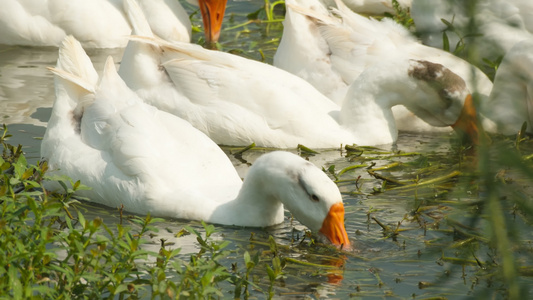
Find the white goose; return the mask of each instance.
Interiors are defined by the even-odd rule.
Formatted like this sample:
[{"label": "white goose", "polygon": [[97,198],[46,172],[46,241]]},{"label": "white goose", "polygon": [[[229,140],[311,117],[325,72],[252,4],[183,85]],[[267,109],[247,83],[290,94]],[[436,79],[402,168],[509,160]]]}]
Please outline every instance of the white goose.
[{"label": "white goose", "polygon": [[[305,79],[320,91],[337,103],[342,103],[349,87],[366,69],[376,64],[385,64],[385,61],[422,60],[443,65],[451,71],[464,79],[469,90],[488,97],[492,88],[492,83],[484,73],[465,61],[445,51],[422,45],[402,26],[387,17],[382,20],[369,19],[353,12],[340,1],[336,0],[337,8],[328,11],[319,0],[287,0],[287,9],[282,39],[274,59],[274,65]],[[399,130],[424,131],[433,131],[438,128],[416,120],[410,112],[398,106],[393,108]],[[400,77],[397,84],[403,84]],[[404,97],[410,97],[408,92]]]},{"label": "white goose", "polygon": [[[477,48],[480,57],[494,59],[498,56],[507,52],[518,42],[522,40],[533,38],[533,1],[527,0],[493,0],[477,1],[472,15],[475,19],[475,28],[469,30],[470,17],[466,7],[457,1],[439,0],[428,1],[424,0],[413,0],[411,14],[416,25],[417,31],[425,44],[439,48],[443,47],[442,32],[448,27],[441,19],[453,22],[454,30],[464,36],[475,32],[475,36],[465,38],[467,46],[473,43],[477,44]],[[447,33],[451,50],[454,50],[459,38],[453,31]]]},{"label": "white goose", "polygon": [[[222,52],[207,50],[195,45],[184,43],[170,43],[152,38],[150,28],[133,1],[126,1],[132,3],[128,13],[134,25],[134,33],[148,37],[132,40],[126,49],[119,72],[124,81],[148,103],[183,118],[205,133],[218,144],[235,145],[247,145],[253,142],[259,146],[290,148],[300,144],[316,148],[336,148],[343,144],[379,145],[396,142],[397,132],[390,107],[403,103],[425,120],[437,126],[449,126],[456,124],[470,126],[473,122],[457,122],[469,92],[460,78],[438,65],[420,61],[407,60],[391,61],[385,66],[377,66],[366,70],[352,86],[341,107],[334,103],[301,78],[269,65]],[[396,96],[407,92],[413,97],[405,98]]]},{"label": "white goose", "polygon": [[73,37],[67,37],[60,49],[57,67],[51,70],[57,75],[56,88],[57,97],[41,148],[41,155],[47,159],[52,171],[82,182],[92,188],[84,194],[92,201],[112,207],[123,205],[130,212],[168,217],[189,219],[229,225],[264,227],[284,222],[284,206],[303,224],[312,230],[322,232],[333,244],[349,246],[350,242],[344,227],[344,209],[341,195],[336,185],[320,169],[296,155],[286,152],[274,152],[261,156],[251,167],[243,183],[227,157],[220,148],[202,133],[183,120],[144,103],[125,84],[116,72],[112,59],[108,59],[101,81],[97,86],[98,76],[80,44]]},{"label": "white goose", "polygon": [[[382,15],[386,13],[394,14],[395,11],[392,0],[341,0],[351,9],[359,13],[373,15]],[[406,9],[410,8],[412,0],[398,0],[398,3],[401,8]],[[323,0],[324,4],[330,5],[335,1],[333,0]]]},{"label": "white goose", "polygon": [[533,134],[533,38],[516,43],[506,54],[497,70],[494,82],[494,87],[491,93],[488,101],[482,103],[481,110],[489,119],[495,122],[499,132],[508,135],[516,134],[524,122],[528,123],[527,131]]},{"label": "white goose", "polygon": [[[54,0],[50,1],[34,0],[3,0],[0,12],[0,44],[36,46],[59,46],[66,35],[73,35],[81,42],[84,47],[97,48],[112,48],[125,47],[127,43],[127,37],[131,32],[131,26],[126,18],[121,0]],[[139,4],[156,34],[167,40],[190,42],[191,34],[191,25],[188,14],[177,0],[139,0]],[[198,0],[201,10],[205,26],[205,33],[208,41],[218,39],[226,3],[226,0]]]}]

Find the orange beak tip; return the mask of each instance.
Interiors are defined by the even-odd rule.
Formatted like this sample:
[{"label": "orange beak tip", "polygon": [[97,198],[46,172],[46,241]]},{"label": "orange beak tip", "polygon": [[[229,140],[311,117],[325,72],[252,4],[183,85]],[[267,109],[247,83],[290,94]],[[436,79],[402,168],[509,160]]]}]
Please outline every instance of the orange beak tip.
[{"label": "orange beak tip", "polygon": [[450,126],[464,138],[468,139],[469,142],[475,145],[479,145],[481,136],[484,132],[480,129],[478,124],[477,113],[472,96],[469,94],[465,99],[464,105],[460,115],[455,123]]},{"label": "orange beak tip", "polygon": [[200,0],[199,3],[203,21],[204,27],[204,31],[207,43],[210,44],[217,42],[219,38],[226,6],[228,0]]},{"label": "orange beak tip", "polygon": [[344,207],[341,201],[331,206],[329,211],[326,217],[323,222],[320,232],[329,239],[329,241],[337,247],[345,250],[350,248],[350,243],[344,224]]}]

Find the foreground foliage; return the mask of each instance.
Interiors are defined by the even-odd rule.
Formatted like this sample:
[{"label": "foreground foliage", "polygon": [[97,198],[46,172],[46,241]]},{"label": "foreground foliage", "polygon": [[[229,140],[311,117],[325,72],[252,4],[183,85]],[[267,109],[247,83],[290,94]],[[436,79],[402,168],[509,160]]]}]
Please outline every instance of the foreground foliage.
[{"label": "foreground foliage", "polygon": [[[262,295],[269,298],[275,296],[274,287],[275,283],[285,278],[284,268],[288,260],[296,266],[302,264],[300,260],[285,258],[280,248],[287,252],[288,246],[278,246],[272,237],[265,241],[251,237],[249,250],[228,250],[229,241],[211,238],[216,231],[214,226],[203,223],[199,230],[187,225],[173,236],[194,234],[199,247],[198,253],[180,255],[180,248],[172,248],[161,238],[159,252],[149,251],[147,246],[167,220],[149,217],[127,216],[119,211],[119,221],[106,224],[100,216],[88,221],[84,215],[84,207],[77,199],[76,192],[88,188],[77,182],[73,182],[66,178],[54,178],[47,176],[47,163],[28,164],[20,146],[15,147],[6,142],[10,136],[5,125],[0,140],[3,150],[0,160],[0,256],[0,299],[50,298],[55,299],[86,298],[183,298],[188,299],[225,298],[229,295],[247,298],[253,289],[255,295]],[[328,265],[311,264],[317,275],[335,276],[339,268]],[[65,190],[61,193],[52,193],[45,188],[51,181],[58,183]],[[306,235],[301,241],[295,241],[297,247],[305,242],[315,245],[315,241]],[[320,246],[323,251],[331,248]]]},{"label": "foreground foliage", "polygon": [[[222,281],[227,281],[235,285],[237,294],[245,293],[248,281],[219,263],[220,258],[227,256],[226,246],[229,242],[214,242],[209,239],[214,230],[214,226],[204,224],[205,236],[190,227],[186,230],[195,234],[201,247],[199,253],[192,255],[187,263],[177,257],[179,249],[167,249],[163,240],[159,253],[143,250],[147,235],[158,231],[154,225],[162,219],[133,217],[124,220],[129,225],[123,225],[123,220],[114,228],[110,228],[99,218],[87,221],[82,212],[77,209],[73,196],[76,191],[84,188],[79,182],[71,183],[72,190],[60,179],[47,178],[47,164],[43,163],[36,166],[28,165],[20,147],[14,147],[5,141],[9,136],[5,127],[0,139],[3,149],[0,165],[2,176],[0,180],[0,281],[0,298],[19,299],[37,297],[58,299],[75,297],[94,298],[120,296],[130,296],[137,298],[144,296],[184,296],[188,298],[208,298],[212,296],[223,296],[217,284]],[[47,180],[57,180],[66,189],[64,194],[49,193],[42,184]],[[254,266],[248,255],[246,261],[248,270]]]}]

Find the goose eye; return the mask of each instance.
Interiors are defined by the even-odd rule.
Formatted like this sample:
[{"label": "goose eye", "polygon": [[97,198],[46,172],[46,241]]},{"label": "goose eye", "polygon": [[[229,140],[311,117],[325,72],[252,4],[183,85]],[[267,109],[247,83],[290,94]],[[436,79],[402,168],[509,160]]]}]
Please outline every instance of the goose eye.
[{"label": "goose eye", "polygon": [[445,109],[449,109],[452,106],[453,102],[453,97],[447,89],[442,89],[438,92],[439,94],[444,103]]},{"label": "goose eye", "polygon": [[303,190],[307,193],[309,197],[312,201],[319,202],[320,199],[316,194],[312,193],[312,189],[308,187],[307,183],[306,182],[302,177],[302,174],[299,174],[298,177],[298,183]]}]

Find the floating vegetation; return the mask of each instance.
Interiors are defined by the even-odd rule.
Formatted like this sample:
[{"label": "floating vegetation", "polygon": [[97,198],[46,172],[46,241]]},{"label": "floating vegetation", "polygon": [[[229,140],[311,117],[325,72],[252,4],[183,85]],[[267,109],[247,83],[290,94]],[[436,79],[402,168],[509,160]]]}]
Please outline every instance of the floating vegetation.
[{"label": "floating vegetation", "polygon": [[[231,53],[255,60],[272,63],[274,54],[281,38],[285,10],[284,1],[264,0],[263,5],[252,12],[239,7],[251,8],[256,6],[256,3],[234,2],[228,1],[228,5],[226,9],[226,14],[219,41],[214,46],[219,50]],[[205,38],[203,33],[201,17],[199,11],[191,14],[191,19],[193,27],[193,32],[192,41],[197,44],[201,45],[205,44]],[[200,9],[184,1],[180,1],[188,11],[195,11]]]},{"label": "floating vegetation", "polygon": [[319,152],[311,149],[303,145],[299,144],[298,143],[297,148],[298,150],[303,153],[308,154],[319,154]]},{"label": "floating vegetation", "polygon": [[254,148],[255,147],[255,143],[253,143],[243,148],[238,149],[234,149],[234,151],[233,152],[230,148],[230,153],[234,155],[235,156],[242,156],[243,153],[249,150]]}]

